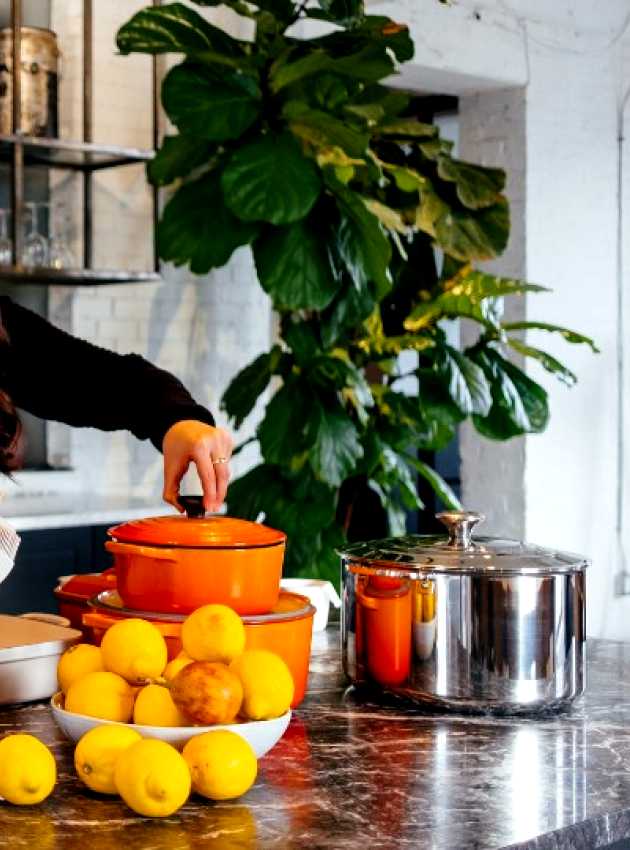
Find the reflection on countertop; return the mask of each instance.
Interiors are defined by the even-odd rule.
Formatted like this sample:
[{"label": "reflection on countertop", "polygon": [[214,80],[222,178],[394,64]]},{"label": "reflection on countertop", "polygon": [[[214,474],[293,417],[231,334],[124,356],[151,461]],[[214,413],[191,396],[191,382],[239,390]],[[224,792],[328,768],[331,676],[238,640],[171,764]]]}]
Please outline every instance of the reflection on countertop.
[{"label": "reflection on countertop", "polygon": [[346,689],[339,663],[337,630],[315,635],[309,694],[279,745],[262,761],[256,786],[241,800],[226,804],[211,804],[194,799],[176,817],[153,823],[133,815],[120,801],[89,794],[73,776],[71,747],[56,731],[47,706],[41,704],[0,712],[0,733],[26,728],[53,746],[61,772],[56,793],[40,808],[18,809],[0,805],[0,846],[103,850],[126,845],[131,850],[159,850],[210,847],[214,850],[268,848],[291,850],[295,848],[361,850],[409,848],[451,850],[488,850],[510,846],[525,850],[601,848],[630,835],[630,644],[589,641],[590,681],[587,696],[576,703],[572,713],[536,719],[428,716],[404,705],[363,702],[354,691]]}]

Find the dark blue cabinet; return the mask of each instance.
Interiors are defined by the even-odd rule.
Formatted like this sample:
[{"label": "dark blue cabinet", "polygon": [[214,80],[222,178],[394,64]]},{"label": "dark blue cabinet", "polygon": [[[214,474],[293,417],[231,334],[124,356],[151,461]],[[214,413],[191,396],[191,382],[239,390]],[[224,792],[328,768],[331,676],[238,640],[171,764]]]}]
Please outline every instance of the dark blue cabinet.
[{"label": "dark blue cabinet", "polygon": [[61,575],[101,571],[111,565],[111,556],[103,549],[108,525],[36,530],[20,532],[21,542],[13,571],[0,586],[0,613],[22,613],[30,611],[57,612],[57,607],[53,592]]}]

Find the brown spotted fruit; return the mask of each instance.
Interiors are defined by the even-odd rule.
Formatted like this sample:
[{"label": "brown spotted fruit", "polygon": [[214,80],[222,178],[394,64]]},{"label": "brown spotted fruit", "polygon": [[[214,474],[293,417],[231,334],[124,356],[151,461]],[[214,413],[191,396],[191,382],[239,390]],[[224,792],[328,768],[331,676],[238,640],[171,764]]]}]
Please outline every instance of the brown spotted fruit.
[{"label": "brown spotted fruit", "polygon": [[243,689],[239,678],[225,664],[218,662],[194,661],[180,670],[170,683],[170,690],[173,701],[179,710],[194,723],[205,725],[226,724],[234,721],[241,707],[243,696]]}]

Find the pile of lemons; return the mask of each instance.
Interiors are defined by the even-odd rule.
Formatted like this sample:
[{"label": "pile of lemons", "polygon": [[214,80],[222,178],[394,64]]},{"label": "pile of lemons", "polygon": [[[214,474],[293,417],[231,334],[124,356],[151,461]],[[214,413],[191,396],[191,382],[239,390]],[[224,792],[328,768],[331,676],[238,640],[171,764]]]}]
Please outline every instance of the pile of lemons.
[{"label": "pile of lemons", "polygon": [[270,651],[259,649],[245,649],[246,635],[242,620],[232,609],[221,605],[206,605],[193,612],[182,624],[181,639],[183,650],[178,657],[167,663],[167,645],[160,631],[151,622],[136,618],[122,620],[110,627],[104,635],[100,648],[87,644],[76,644],[59,659],[58,677],[66,711],[106,720],[150,726],[175,726],[227,724],[238,720],[264,720],[280,716],[287,711],[293,698],[294,686],[291,674],[283,659]]},{"label": "pile of lemons", "polygon": [[[67,711],[116,723],[94,727],[78,741],[73,759],[79,780],[95,792],[119,795],[133,811],[148,817],[166,817],[180,809],[192,791],[211,800],[226,800],[242,796],[253,784],[257,775],[257,760],[251,745],[237,733],[224,729],[206,731],[192,737],[180,752],[166,741],[142,736],[135,726],[192,726],[269,719],[285,714],[293,700],[294,686],[290,671],[281,657],[262,649],[246,650],[244,624],[232,609],[219,605],[207,605],[192,613],[182,625],[182,653],[168,663],[165,638],[153,624],[141,619],[121,620],[106,631],[100,648],[87,644],[75,644],[59,659],[58,678]],[[56,782],[56,761],[48,748],[34,736],[19,733],[0,740],[0,797],[19,805],[37,804],[51,794]]]},{"label": "pile of lemons", "polygon": [[[157,739],[143,738],[133,727],[121,725],[103,725],[91,729],[79,741],[74,752],[74,762],[78,778],[92,790],[102,794],[119,795],[133,811],[147,817],[166,817],[173,814],[186,803],[191,791],[212,800],[227,800],[242,796],[253,784],[257,775],[257,762],[255,754],[248,742],[230,730],[213,730],[191,738],[181,753],[168,743]],[[17,733],[0,740],[0,797],[16,805],[32,805],[40,803],[52,793],[57,779],[56,762],[50,749],[37,738],[29,734]]]}]

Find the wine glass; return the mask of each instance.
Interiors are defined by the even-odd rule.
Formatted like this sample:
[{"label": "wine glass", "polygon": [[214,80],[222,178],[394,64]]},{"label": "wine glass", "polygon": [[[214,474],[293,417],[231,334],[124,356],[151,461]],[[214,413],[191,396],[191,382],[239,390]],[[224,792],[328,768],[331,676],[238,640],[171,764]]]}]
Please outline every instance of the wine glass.
[{"label": "wine glass", "polygon": [[28,228],[24,243],[23,252],[23,264],[27,267],[39,267],[46,266],[48,262],[48,244],[46,238],[38,231],[38,208],[45,205],[33,202],[25,203],[27,210],[27,224]]},{"label": "wine glass", "polygon": [[8,266],[12,264],[12,242],[8,234],[8,219],[9,209],[0,209],[0,266]]},{"label": "wine glass", "polygon": [[65,205],[57,203],[58,204],[47,204],[49,211],[49,254],[48,263],[51,268],[60,269],[72,268],[75,264],[74,258],[67,241],[66,236],[68,229],[68,222]]}]

